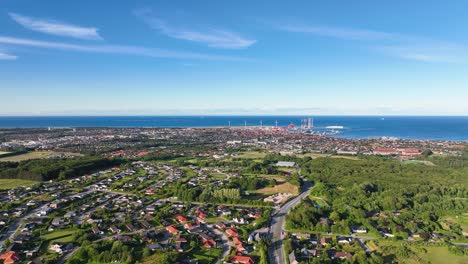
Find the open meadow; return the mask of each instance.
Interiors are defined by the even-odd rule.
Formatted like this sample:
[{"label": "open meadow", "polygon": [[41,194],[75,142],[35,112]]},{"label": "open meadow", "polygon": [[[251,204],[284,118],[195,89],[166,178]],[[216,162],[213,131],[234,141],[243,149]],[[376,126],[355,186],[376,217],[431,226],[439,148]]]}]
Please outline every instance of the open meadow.
[{"label": "open meadow", "polygon": [[299,188],[296,186],[286,181],[283,177],[274,175],[263,175],[260,177],[268,179],[275,179],[276,183],[276,185],[270,187],[266,187],[256,190],[255,193],[257,193],[267,195],[278,193],[290,193],[296,196],[299,192]]},{"label": "open meadow", "polygon": [[60,155],[61,154],[69,156],[72,155],[81,155],[79,154],[72,153],[68,153],[49,151],[32,151],[34,152],[30,152],[22,154],[11,156],[0,158],[0,162],[17,162],[34,159],[42,159],[52,157],[56,155]]},{"label": "open meadow", "polygon": [[37,181],[32,181],[17,179],[0,179],[0,190],[5,190],[12,189],[18,187],[24,187],[31,186],[38,183]]}]

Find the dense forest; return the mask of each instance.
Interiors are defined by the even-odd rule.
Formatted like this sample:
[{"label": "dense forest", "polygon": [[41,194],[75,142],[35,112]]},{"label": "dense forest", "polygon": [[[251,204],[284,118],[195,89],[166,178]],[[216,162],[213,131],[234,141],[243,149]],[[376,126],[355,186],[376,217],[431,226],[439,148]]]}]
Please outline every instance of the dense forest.
[{"label": "dense forest", "polygon": [[111,167],[122,163],[122,160],[116,159],[106,159],[98,157],[80,157],[82,158],[66,159],[43,159],[29,160],[18,162],[0,162],[0,178],[5,179],[18,179],[39,181],[43,181],[59,179],[65,179],[91,173],[98,170]]},{"label": "dense forest", "polygon": [[[468,188],[468,174],[467,151],[463,156],[430,158],[435,165],[400,161],[374,157],[358,160],[322,158],[307,162],[302,167],[302,173],[315,183],[309,200],[296,208],[288,215],[288,228],[319,232],[330,232],[348,234],[353,227],[364,227],[372,234],[377,235],[383,232],[393,234],[396,238],[404,239],[413,234],[420,234],[423,239],[429,239],[432,233],[437,232],[448,238],[463,239],[462,231],[459,225],[455,224],[443,226],[441,222],[444,217],[460,215],[468,210]],[[321,217],[329,218],[333,224],[325,224],[318,222]]]}]

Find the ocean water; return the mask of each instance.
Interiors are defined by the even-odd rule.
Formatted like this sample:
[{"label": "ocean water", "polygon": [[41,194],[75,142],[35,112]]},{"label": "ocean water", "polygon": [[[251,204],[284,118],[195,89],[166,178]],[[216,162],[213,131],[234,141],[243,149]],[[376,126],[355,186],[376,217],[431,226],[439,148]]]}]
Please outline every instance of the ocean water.
[{"label": "ocean water", "polygon": [[[25,128],[48,127],[206,127],[229,126],[243,126],[247,123],[247,126],[275,126],[277,121],[278,126],[286,126],[290,124],[300,125],[303,116],[100,116],[48,117],[42,116],[40,117],[0,117],[0,128]],[[435,140],[468,141],[468,116],[462,117],[448,116],[442,117],[421,116],[313,116],[314,127],[343,126],[342,133],[334,136],[346,138],[357,138],[396,137],[404,139],[428,139]]]}]

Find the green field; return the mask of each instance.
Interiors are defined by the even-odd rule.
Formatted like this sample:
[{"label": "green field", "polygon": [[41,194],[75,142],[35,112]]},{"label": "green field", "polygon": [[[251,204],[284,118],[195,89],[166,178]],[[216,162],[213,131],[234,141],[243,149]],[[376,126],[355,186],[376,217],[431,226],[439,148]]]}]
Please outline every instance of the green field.
[{"label": "green field", "polygon": [[447,247],[426,247],[427,252],[418,253],[417,258],[401,259],[402,263],[409,263],[413,264],[420,263],[443,264],[449,263],[452,264],[457,264],[468,263],[468,256],[460,256],[453,254],[448,251]]},{"label": "green field", "polygon": [[405,164],[421,164],[431,166],[435,166],[435,164],[429,161],[419,160],[403,160],[402,163]]},{"label": "green field", "polygon": [[32,151],[34,152],[30,152],[22,154],[1,158],[0,159],[1,162],[9,161],[14,162],[18,162],[26,160],[37,159],[42,159],[47,158],[53,155],[63,153],[69,155],[79,155],[81,154],[71,153],[58,152],[48,151]]},{"label": "green field", "polygon": [[453,224],[459,224],[464,232],[468,232],[468,213],[464,213],[464,214],[456,216],[448,216],[443,219],[443,222],[450,225]]},{"label": "green field", "polygon": [[252,159],[262,159],[268,154],[266,153],[255,151],[251,151],[249,152],[245,152],[240,154],[235,158]]},{"label": "green field", "polygon": [[198,260],[200,264],[201,263],[206,264],[213,263],[213,261],[217,259],[221,254],[221,249],[209,249],[201,248],[196,251],[192,252],[192,256]]},{"label": "green field", "polygon": [[290,193],[294,195],[298,195],[299,191],[298,187],[288,182],[278,182],[275,186],[271,187],[267,187],[253,191],[253,192],[267,195],[279,193]]},{"label": "green field", "polygon": [[38,159],[45,158],[53,154],[54,154],[54,152],[42,151],[33,151],[35,152],[30,152],[13,156],[8,157],[0,158],[0,161],[9,161],[16,162],[33,159]]},{"label": "green field", "polygon": [[77,230],[63,229],[65,230],[60,230],[54,231],[50,233],[43,235],[42,238],[51,242],[64,242],[68,243],[69,242],[73,242],[73,235],[76,231]]},{"label": "green field", "polygon": [[223,222],[228,221],[224,218],[220,217],[208,217],[210,218],[206,218],[205,221],[205,222],[210,224],[214,224],[218,222]]},{"label": "green field", "polygon": [[321,158],[329,157],[330,158],[337,158],[353,160],[359,160],[359,158],[355,156],[337,155],[326,154],[318,153],[303,153],[305,154],[301,154],[295,155],[302,158],[306,157],[310,157],[314,159]]},{"label": "green field", "polygon": [[39,182],[33,181],[24,180],[16,179],[0,179],[0,190],[4,190],[11,189],[22,186],[23,187],[31,186],[38,183]]}]

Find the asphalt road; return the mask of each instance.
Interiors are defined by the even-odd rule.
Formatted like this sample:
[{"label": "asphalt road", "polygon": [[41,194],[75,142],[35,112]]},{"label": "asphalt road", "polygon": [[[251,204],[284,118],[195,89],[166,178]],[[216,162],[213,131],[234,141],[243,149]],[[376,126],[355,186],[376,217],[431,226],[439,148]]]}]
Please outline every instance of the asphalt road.
[{"label": "asphalt road", "polygon": [[221,239],[223,246],[222,248],[223,250],[221,255],[217,261],[214,261],[214,263],[223,263],[224,258],[229,255],[231,246],[232,247],[234,247],[234,245],[233,243],[229,241],[229,239],[226,234],[213,227],[213,225],[208,225],[206,226],[208,230],[214,233],[221,238]]},{"label": "asphalt road", "polygon": [[307,181],[304,181],[304,187],[302,192],[297,196],[283,205],[276,214],[272,216],[270,227],[270,238],[272,242],[272,246],[270,248],[269,259],[270,257],[270,264],[280,264],[287,263],[285,254],[284,249],[282,244],[284,236],[283,233],[285,222],[286,215],[288,214],[291,209],[301,202],[301,200],[305,198],[309,195],[312,185],[313,184]]},{"label": "asphalt road", "polygon": [[[28,219],[34,216],[42,210],[47,208],[50,204],[51,203],[47,203],[37,208],[32,210],[24,215],[24,216],[17,219],[8,227],[8,231],[2,236],[4,237],[0,237],[0,248],[3,248],[4,244],[5,243],[7,239],[13,238],[16,233],[18,232],[21,225],[21,223],[25,222]],[[86,192],[81,193],[83,194],[88,194],[92,192],[93,191],[88,191]]]}]

